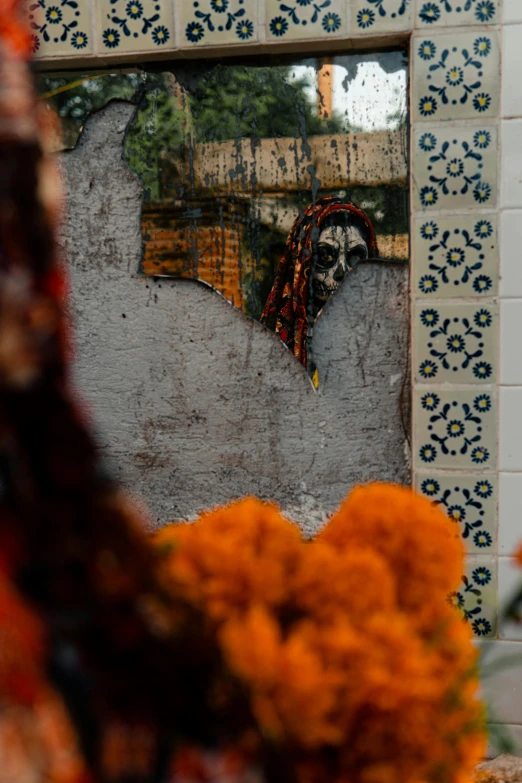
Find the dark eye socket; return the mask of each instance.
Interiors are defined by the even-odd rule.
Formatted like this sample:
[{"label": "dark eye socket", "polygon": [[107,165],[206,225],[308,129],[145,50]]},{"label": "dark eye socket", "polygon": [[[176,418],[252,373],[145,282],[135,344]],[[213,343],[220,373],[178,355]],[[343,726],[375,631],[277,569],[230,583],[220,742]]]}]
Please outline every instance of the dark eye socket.
[{"label": "dark eye socket", "polygon": [[350,250],[347,257],[348,266],[352,267],[361,260],[365,260],[368,256],[367,248],[363,245],[358,245]]},{"label": "dark eye socket", "polygon": [[317,246],[317,265],[324,269],[328,269],[332,267],[337,263],[338,259],[339,250],[331,245],[326,244],[322,244]]}]

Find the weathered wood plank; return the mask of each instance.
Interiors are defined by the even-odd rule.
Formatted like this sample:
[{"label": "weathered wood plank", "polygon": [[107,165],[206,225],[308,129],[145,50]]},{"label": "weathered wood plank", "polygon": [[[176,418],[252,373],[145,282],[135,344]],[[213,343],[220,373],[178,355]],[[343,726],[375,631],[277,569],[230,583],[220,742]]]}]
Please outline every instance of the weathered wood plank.
[{"label": "weathered wood plank", "polygon": [[250,192],[255,191],[271,192],[308,189],[319,180],[321,189],[340,188],[348,186],[376,186],[385,184],[406,185],[408,167],[406,134],[401,131],[371,133],[357,133],[346,135],[327,135],[311,137],[307,140],[288,138],[231,141],[195,145],[194,174],[196,187],[210,188],[219,191]]}]

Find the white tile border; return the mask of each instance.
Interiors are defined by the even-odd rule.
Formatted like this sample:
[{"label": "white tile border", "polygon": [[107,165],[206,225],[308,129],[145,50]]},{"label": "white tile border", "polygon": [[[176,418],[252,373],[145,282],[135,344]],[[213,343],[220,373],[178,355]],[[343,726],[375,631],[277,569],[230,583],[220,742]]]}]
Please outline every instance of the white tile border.
[{"label": "white tile border", "polygon": [[502,640],[497,642],[482,642],[479,646],[483,651],[485,664],[493,663],[497,664],[502,660],[510,659],[512,665],[508,666],[504,665],[501,669],[490,676],[483,678],[483,695],[494,711],[495,722],[500,722],[511,725],[522,726],[522,642]]},{"label": "white tile border", "polygon": [[514,298],[522,298],[522,257],[521,253],[522,243],[522,209],[518,210],[501,210],[499,221],[500,269],[500,295],[503,299]]},{"label": "white tile border", "polygon": [[522,473],[514,472],[510,473],[500,472],[499,478],[499,555],[506,557],[512,556],[522,542]]},{"label": "white tile border", "polygon": [[520,22],[522,22],[522,3],[518,0],[503,0],[503,24],[505,25]]},{"label": "white tile border", "polygon": [[[513,597],[520,588],[522,570],[520,565],[513,558],[505,557],[500,557],[498,563],[498,593],[499,607],[501,612],[506,609]],[[500,628],[499,638],[503,640],[514,641],[522,641],[522,624],[504,621]]]},{"label": "white tile border", "polygon": [[[504,0],[503,55],[503,74],[501,96],[501,133],[500,262],[501,330],[500,427],[499,456],[500,465],[499,488],[499,603],[502,608],[522,581],[522,571],[511,557],[522,543],[522,412],[517,406],[522,400],[522,374],[519,369],[522,364],[519,325],[522,309],[522,157],[519,132],[522,133],[522,87],[519,64],[522,47],[522,2],[518,0]],[[512,734],[518,742],[518,753],[522,752],[522,707],[516,706],[518,685],[522,680],[522,668],[518,667],[499,675],[484,687],[495,703],[498,720],[511,724]],[[493,654],[497,656],[503,651],[518,652],[522,658],[522,630],[520,626],[507,622],[501,627],[499,649]]]},{"label": "white tile border", "polygon": [[499,471],[514,472],[522,472],[522,386],[501,386],[499,392],[499,414],[500,418],[499,439]]},{"label": "white tile border", "polygon": [[522,129],[522,118],[513,118],[501,121],[501,147],[502,151],[501,170],[500,207],[504,209],[522,209],[522,158],[521,152]]},{"label": "white tile border", "polygon": [[[502,118],[522,117],[522,87],[520,83],[520,74],[522,70],[522,48],[519,43],[522,38],[522,16],[520,24],[504,25],[502,32],[502,53],[504,65],[504,73],[501,86]],[[522,3],[519,4],[522,12]]]},{"label": "white tile border", "polygon": [[522,386],[522,370],[521,349],[519,337],[522,333],[522,298],[502,298],[500,307],[500,384],[504,386]]}]

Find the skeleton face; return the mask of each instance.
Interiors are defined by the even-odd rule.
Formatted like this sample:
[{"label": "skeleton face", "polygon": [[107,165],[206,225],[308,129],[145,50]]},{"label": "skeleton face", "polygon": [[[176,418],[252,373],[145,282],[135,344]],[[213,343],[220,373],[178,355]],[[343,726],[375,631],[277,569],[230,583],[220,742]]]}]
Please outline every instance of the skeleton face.
[{"label": "skeleton face", "polygon": [[347,226],[330,226],[324,229],[320,234],[317,246],[317,254],[312,273],[312,289],[315,300],[319,303],[324,303],[336,293],[347,273],[351,271],[358,262],[368,257],[368,246],[357,226]]}]

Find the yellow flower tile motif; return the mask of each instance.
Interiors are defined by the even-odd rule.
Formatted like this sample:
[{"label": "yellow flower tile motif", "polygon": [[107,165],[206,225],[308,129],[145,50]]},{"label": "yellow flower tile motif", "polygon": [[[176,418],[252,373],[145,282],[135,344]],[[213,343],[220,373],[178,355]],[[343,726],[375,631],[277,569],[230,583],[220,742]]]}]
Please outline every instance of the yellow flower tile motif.
[{"label": "yellow flower tile motif", "polygon": [[117,55],[122,53],[148,51],[154,52],[175,48],[173,12],[172,3],[167,0],[96,0],[99,50],[103,56],[110,54]]},{"label": "yellow flower tile motif", "polygon": [[499,0],[415,0],[415,26],[423,28],[452,27],[463,25],[491,25],[500,23],[499,6]]},{"label": "yellow flower tile motif", "polygon": [[[435,383],[472,384],[492,384],[497,380],[498,307],[489,303],[471,304],[456,304],[432,305],[429,301],[416,304],[414,327],[414,369],[416,382],[423,383],[435,379]],[[455,263],[461,263],[463,252],[460,248],[450,249],[448,255],[455,258]]]},{"label": "yellow flower tile motif", "polygon": [[498,291],[498,255],[497,220],[494,214],[469,215],[460,216],[424,217],[415,220],[413,241],[415,250],[414,284],[416,296],[424,298],[484,297],[495,296]]},{"label": "yellow flower tile motif", "polygon": [[341,0],[318,0],[314,3],[309,0],[266,0],[266,11],[267,38],[271,42],[302,39],[321,39],[345,35],[347,31],[347,21],[346,4]]},{"label": "yellow flower tile motif", "polygon": [[68,58],[93,53],[92,19],[88,0],[27,0],[24,7],[32,33],[34,59],[61,55]]},{"label": "yellow flower tile motif", "polygon": [[413,44],[414,72],[412,99],[414,118],[421,122],[467,118],[476,119],[498,116],[499,107],[499,91],[496,87],[499,80],[500,57],[498,32],[479,32],[416,37]]},{"label": "yellow flower tile motif", "polygon": [[414,136],[414,178],[415,208],[427,212],[442,209],[491,208],[496,206],[497,196],[497,127],[484,125],[476,127],[442,127],[424,130],[418,126]]},{"label": "yellow flower tile motif", "polygon": [[497,563],[495,558],[469,556],[467,560],[461,584],[454,593],[448,596],[448,601],[453,603],[456,610],[462,613],[464,620],[470,624],[473,634],[477,638],[493,638],[497,635],[498,623],[497,590]]},{"label": "yellow flower tile motif", "polygon": [[413,22],[413,0],[352,0],[352,17],[351,24],[352,32],[356,34],[366,33],[371,34],[396,30],[408,30],[412,28]]},{"label": "yellow flower tile motif", "polygon": [[496,513],[498,497],[498,482],[495,474],[456,474],[452,475],[435,473],[425,472],[416,475],[415,485],[417,491],[442,508],[458,529],[467,552],[473,554],[491,555],[497,552],[496,527]]},{"label": "yellow flower tile motif", "polygon": [[179,15],[181,31],[181,46],[192,48],[196,46],[234,44],[242,44],[258,41],[257,18],[257,3],[253,0],[184,0],[179,7]]},{"label": "yellow flower tile motif", "polygon": [[416,446],[414,456],[416,469],[422,472],[429,470],[445,469],[494,470],[497,462],[496,431],[496,396],[492,391],[479,389],[465,391],[460,389],[452,390],[437,387],[435,373],[425,373],[424,386],[417,386],[414,399],[415,440]]}]

